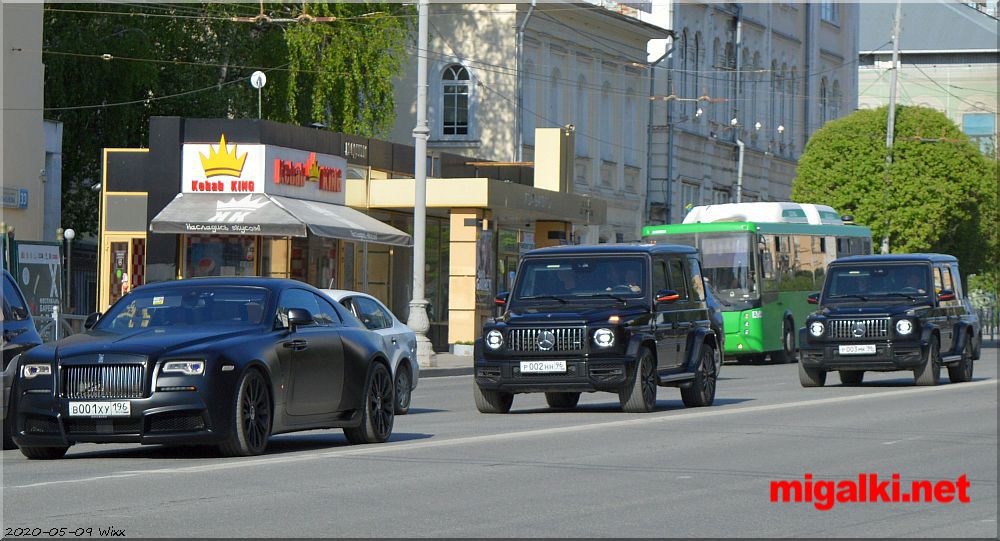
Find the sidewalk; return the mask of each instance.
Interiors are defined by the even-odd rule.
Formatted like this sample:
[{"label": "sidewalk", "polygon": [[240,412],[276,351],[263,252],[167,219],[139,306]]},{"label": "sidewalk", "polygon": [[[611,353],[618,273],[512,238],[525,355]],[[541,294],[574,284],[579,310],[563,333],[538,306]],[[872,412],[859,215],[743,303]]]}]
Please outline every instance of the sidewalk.
[{"label": "sidewalk", "polygon": [[448,353],[438,353],[433,356],[432,362],[433,366],[429,367],[420,367],[419,378],[426,378],[452,376],[471,375],[473,368],[473,358],[470,356],[461,356]]}]

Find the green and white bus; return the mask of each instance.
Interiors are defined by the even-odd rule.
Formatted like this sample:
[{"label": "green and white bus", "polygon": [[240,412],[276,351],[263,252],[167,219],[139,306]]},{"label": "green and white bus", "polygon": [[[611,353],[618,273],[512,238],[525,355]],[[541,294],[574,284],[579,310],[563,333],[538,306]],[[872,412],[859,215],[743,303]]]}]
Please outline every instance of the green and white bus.
[{"label": "green and white bus", "polygon": [[870,228],[845,223],[829,206],[780,202],[761,202],[702,206],[691,209],[682,224],[648,226],[643,229],[643,241],[654,243],[680,244],[697,247],[701,253],[703,275],[722,306],[726,333],[724,349],[727,358],[743,362],[761,362],[768,353],[774,362],[794,362],[798,329],[812,310],[807,301],[808,295],[822,288],[827,265],[840,256],[870,254],[872,249]]}]

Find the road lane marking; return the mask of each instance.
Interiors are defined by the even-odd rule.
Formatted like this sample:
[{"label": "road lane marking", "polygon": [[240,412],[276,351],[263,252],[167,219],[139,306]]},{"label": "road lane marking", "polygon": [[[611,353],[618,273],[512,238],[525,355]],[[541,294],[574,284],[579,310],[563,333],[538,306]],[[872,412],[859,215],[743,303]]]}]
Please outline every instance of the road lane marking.
[{"label": "road lane marking", "polygon": [[918,387],[901,390],[754,406],[703,408],[682,413],[650,416],[584,424],[473,436],[458,437],[439,440],[408,442],[339,448],[332,450],[291,456],[287,455],[246,459],[233,459],[226,462],[184,467],[126,471],[84,478],[47,481],[22,485],[6,486],[5,490],[35,488],[55,485],[102,481],[152,475],[190,474],[324,459],[388,453],[400,451],[416,451],[424,449],[450,446],[469,445],[508,440],[640,425],[687,420],[736,414],[755,413],[832,404],[868,399],[891,398],[916,394],[942,392],[997,385],[998,379],[932,387]]}]

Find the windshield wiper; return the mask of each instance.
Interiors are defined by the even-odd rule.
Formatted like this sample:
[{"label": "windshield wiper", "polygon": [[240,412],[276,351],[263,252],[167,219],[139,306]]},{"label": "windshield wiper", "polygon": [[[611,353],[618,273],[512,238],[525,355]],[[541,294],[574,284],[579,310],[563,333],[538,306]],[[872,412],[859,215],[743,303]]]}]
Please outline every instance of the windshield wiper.
[{"label": "windshield wiper", "polygon": [[525,300],[532,300],[551,299],[556,300],[564,304],[568,302],[564,299],[555,295],[535,295],[533,296],[528,296],[520,297],[516,300],[522,301]]},{"label": "windshield wiper", "polygon": [[877,296],[889,296],[904,297],[912,301],[916,301],[917,299],[913,296],[908,294],[902,293],[893,292],[889,293],[885,293]]},{"label": "windshield wiper", "polygon": [[868,298],[864,296],[855,294],[848,294],[844,295],[832,295],[828,298],[857,298],[862,300],[863,301],[867,302]]},{"label": "windshield wiper", "polygon": [[601,297],[605,297],[612,298],[618,301],[624,303],[628,301],[624,298],[619,296],[611,293],[595,293],[593,294],[576,295],[576,297],[587,298]]}]

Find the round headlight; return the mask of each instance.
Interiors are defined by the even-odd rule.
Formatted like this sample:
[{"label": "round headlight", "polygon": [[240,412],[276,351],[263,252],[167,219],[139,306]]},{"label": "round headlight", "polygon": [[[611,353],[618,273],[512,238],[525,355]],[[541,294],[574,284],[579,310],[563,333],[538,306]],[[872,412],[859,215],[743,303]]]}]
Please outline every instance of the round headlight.
[{"label": "round headlight", "polygon": [[815,337],[819,337],[823,335],[825,331],[825,327],[823,323],[819,321],[813,321],[809,326],[809,330],[811,335]]},{"label": "round headlight", "polygon": [[487,333],[485,341],[487,345],[490,349],[497,350],[502,346],[503,342],[503,336],[501,332],[497,330],[492,330]]},{"label": "round headlight", "polygon": [[901,319],[896,322],[896,331],[901,335],[905,335],[910,334],[913,330],[913,325],[911,321],[907,319]]},{"label": "round headlight", "polygon": [[594,341],[597,346],[605,348],[612,346],[614,343],[615,337],[614,333],[611,329],[603,328],[597,330],[594,335]]}]

